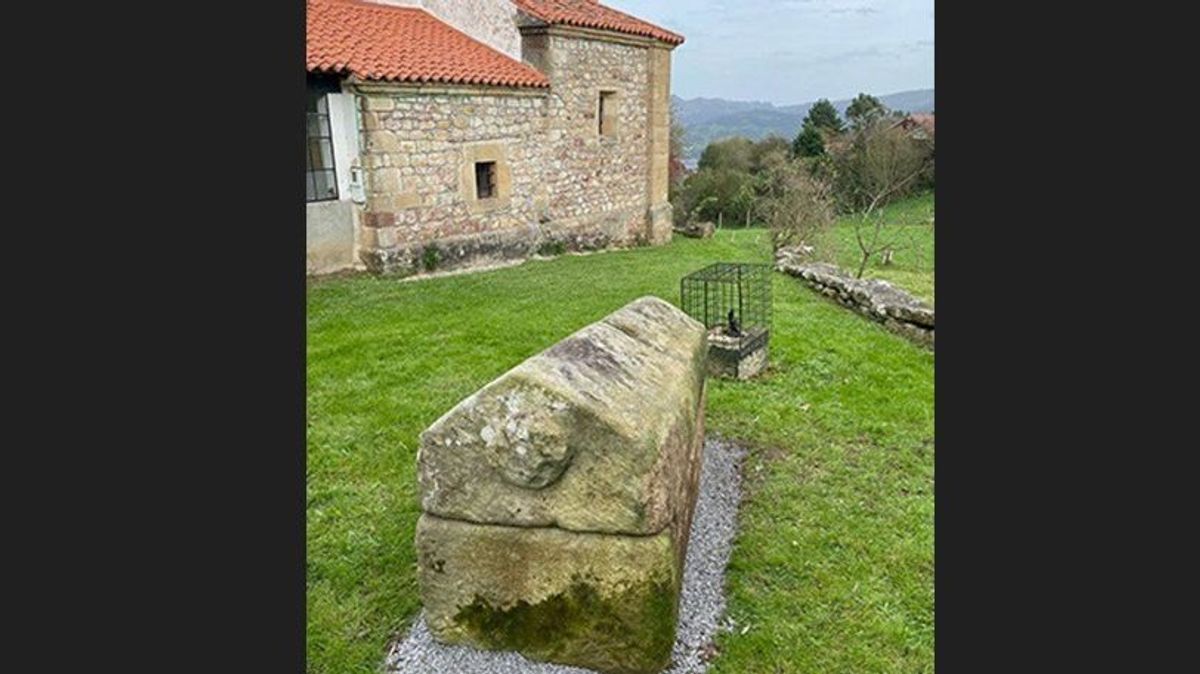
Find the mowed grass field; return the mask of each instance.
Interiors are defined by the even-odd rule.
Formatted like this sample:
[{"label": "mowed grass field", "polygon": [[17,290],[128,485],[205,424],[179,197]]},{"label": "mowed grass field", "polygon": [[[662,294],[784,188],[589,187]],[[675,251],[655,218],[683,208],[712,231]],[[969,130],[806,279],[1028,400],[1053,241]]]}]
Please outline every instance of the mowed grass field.
[{"label": "mowed grass field", "polygon": [[[709,381],[708,432],[748,442],[747,492],[728,578],[729,610],[738,627],[719,639],[715,673],[848,672],[929,672],[933,671],[934,356],[804,288],[798,281],[775,273],[775,314],[769,373],[750,382]],[[725,230],[706,242],[677,237],[669,246],[533,261],[514,268],[413,282],[363,276],[311,281],[307,295],[307,670],[315,674],[345,674],[378,671],[390,640],[407,628],[419,610],[412,537],[419,512],[415,466],[418,434],[450,407],[519,362],[638,297],[653,294],[677,304],[680,276],[715,261],[770,261],[769,238],[764,230]],[[932,240],[927,272],[903,262],[870,272],[894,280],[932,276]],[[932,197],[897,204],[894,209],[932,209]]]}]

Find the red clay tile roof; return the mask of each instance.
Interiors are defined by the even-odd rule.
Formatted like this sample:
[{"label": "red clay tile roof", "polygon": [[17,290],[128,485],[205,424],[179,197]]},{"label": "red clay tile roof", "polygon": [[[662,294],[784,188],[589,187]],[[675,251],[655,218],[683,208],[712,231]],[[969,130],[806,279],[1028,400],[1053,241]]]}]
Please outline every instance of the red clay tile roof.
[{"label": "red clay tile roof", "polygon": [[306,66],[308,71],[350,74],[369,80],[493,85],[523,87],[549,87],[549,81],[542,73],[460,32],[420,8],[385,6],[354,0],[307,0],[306,35]]},{"label": "red clay tile roof", "polygon": [[908,115],[894,124],[893,127],[898,126],[903,126],[907,131],[919,126],[929,134],[935,134],[935,114],[918,113]]},{"label": "red clay tile roof", "polygon": [[655,38],[674,45],[683,44],[684,37],[619,11],[600,4],[595,0],[513,0],[518,9],[535,18],[550,24],[561,24],[581,27],[612,30],[618,32]]},{"label": "red clay tile roof", "polygon": [[935,116],[932,114],[922,114],[913,114],[909,116],[914,122],[924,128],[929,133],[934,133],[935,129]]}]

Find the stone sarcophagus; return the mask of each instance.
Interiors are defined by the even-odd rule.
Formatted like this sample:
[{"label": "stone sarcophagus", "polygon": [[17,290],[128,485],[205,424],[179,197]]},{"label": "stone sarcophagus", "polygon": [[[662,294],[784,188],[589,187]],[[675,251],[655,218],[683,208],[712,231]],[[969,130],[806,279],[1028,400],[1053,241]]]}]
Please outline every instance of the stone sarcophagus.
[{"label": "stone sarcophagus", "polygon": [[635,301],[520,364],[453,408],[422,434],[418,464],[423,513],[417,526],[418,576],[427,624],[438,641],[496,650],[516,650],[533,659],[586,667],[614,674],[650,674],[668,666],[674,640],[684,561],[698,484],[704,431],[706,332],[704,326],[661,299],[647,297]]}]

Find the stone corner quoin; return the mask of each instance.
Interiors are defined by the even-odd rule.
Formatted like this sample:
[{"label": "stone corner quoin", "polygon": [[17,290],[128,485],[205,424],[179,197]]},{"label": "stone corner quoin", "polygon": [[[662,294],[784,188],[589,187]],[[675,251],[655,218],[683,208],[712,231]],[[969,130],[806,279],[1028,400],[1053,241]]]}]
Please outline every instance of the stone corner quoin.
[{"label": "stone corner quoin", "polygon": [[646,296],[526,360],[453,408],[422,434],[417,461],[423,512],[417,528],[418,575],[429,628],[439,641],[521,652],[532,658],[614,672],[654,672],[668,664],[673,643],[684,559],[698,484],[703,441],[707,339],[703,326],[666,301]]}]

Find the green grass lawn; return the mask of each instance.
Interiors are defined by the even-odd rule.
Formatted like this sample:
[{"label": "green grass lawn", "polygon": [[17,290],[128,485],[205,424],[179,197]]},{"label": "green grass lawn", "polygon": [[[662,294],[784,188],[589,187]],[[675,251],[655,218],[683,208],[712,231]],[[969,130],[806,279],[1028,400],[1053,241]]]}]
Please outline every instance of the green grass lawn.
[{"label": "green grass lawn", "polygon": [[[710,381],[708,429],[753,445],[746,467],[748,494],[729,571],[730,612],[740,627],[722,638],[714,673],[846,672],[931,672],[933,668],[933,355],[805,289],[797,280],[774,273],[775,313],[770,372],[751,382]],[[763,230],[723,231],[707,242],[678,238],[669,246],[553,259],[490,272],[407,283],[365,276],[315,281],[309,284],[307,327],[307,671],[321,674],[373,672],[380,666],[388,641],[407,628],[419,609],[412,539],[419,510],[414,463],[418,434],[451,406],[522,360],[640,296],[654,294],[678,304],[679,277],[712,261],[769,261],[769,241]]]},{"label": "green grass lawn", "polygon": [[[864,278],[876,278],[888,281],[931,303],[934,303],[934,230],[929,225],[934,212],[934,196],[932,192],[924,195],[889,205],[883,209],[883,217],[893,225],[904,223],[908,228],[903,240],[910,248],[896,251],[891,265],[883,265],[880,257],[876,256],[869,261],[864,273]],[[860,250],[856,241],[853,224],[854,218],[848,216],[840,219],[834,231],[835,253],[837,264],[852,273],[857,270],[860,259]]]}]

